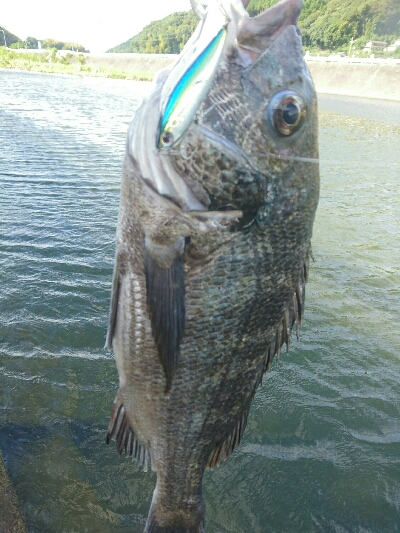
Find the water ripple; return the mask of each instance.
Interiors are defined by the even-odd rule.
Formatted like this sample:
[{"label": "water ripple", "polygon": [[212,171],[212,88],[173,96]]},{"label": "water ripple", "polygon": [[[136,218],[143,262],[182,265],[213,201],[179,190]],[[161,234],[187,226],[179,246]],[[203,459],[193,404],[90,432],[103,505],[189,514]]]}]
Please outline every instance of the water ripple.
[{"label": "water ripple", "polygon": [[[89,531],[109,533],[142,533],[155,478],[142,473],[130,462],[120,461],[113,449],[104,445],[108,418],[119,382],[112,355],[104,350],[111,281],[122,162],[127,125],[149,85],[141,83],[32,74],[2,71],[0,77],[0,187],[0,446],[20,500],[30,533]],[[322,190],[313,237],[314,262],[311,266],[302,336],[274,368],[256,395],[242,445],[229,462],[205,476],[204,490],[208,504],[209,533],[274,533],[281,532],[312,533],[393,533],[398,530],[400,482],[400,335],[398,325],[400,318],[399,182],[400,132],[396,120],[382,121],[384,104],[379,105],[379,116],[374,118],[368,104],[357,105],[353,116],[351,102],[325,100],[329,109],[321,113],[320,141]],[[343,105],[344,113],[335,112]]]}]

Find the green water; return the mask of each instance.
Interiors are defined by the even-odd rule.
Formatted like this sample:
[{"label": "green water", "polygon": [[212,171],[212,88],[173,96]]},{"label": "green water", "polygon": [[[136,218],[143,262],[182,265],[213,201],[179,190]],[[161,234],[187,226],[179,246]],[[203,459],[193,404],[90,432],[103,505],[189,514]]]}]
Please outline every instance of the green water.
[{"label": "green water", "polygon": [[[118,380],[112,355],[103,350],[109,301],[121,167],[127,127],[140,100],[150,88],[144,83],[67,77],[0,71],[0,441],[5,465],[16,488],[29,533],[142,533],[155,482],[154,473],[143,473],[132,461],[118,458],[114,446],[105,446],[105,434]],[[399,231],[400,107],[394,103],[320,96],[320,135],[322,192],[313,238],[314,259],[307,288],[306,313],[300,341],[293,340],[291,350],[275,365],[256,396],[243,442],[236,454],[219,468],[205,475],[208,533],[392,533],[400,530],[400,374]]]}]

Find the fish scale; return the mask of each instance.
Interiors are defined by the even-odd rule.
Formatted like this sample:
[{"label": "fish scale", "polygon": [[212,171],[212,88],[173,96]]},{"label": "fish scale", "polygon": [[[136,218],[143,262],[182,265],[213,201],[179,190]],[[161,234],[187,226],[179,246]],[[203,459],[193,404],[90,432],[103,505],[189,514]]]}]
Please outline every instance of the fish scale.
[{"label": "fish scale", "polygon": [[[150,462],[158,477],[144,533],[205,533],[205,504],[202,492],[203,469],[220,464],[241,442],[253,397],[274,358],[288,342],[294,324],[298,332],[303,314],[312,230],[319,190],[316,98],[314,88],[301,52],[301,41],[295,25],[300,6],[299,0],[283,0],[272,10],[267,10],[256,25],[237,0],[217,0],[232,19],[227,26],[227,49],[210,84],[203,101],[191,102],[187,130],[178,122],[180,141],[170,148],[158,149],[159,126],[163,111],[163,85],[167,78],[169,87],[179,86],[179,98],[183,100],[182,65],[156,78],[152,94],[144,101],[130,126],[122,181],[111,309],[107,345],[114,350],[120,381],[106,441],[116,438],[118,452],[133,456],[142,466]],[[296,110],[290,124],[285,122],[285,109]],[[169,108],[169,123],[173,134],[174,110]]]}]

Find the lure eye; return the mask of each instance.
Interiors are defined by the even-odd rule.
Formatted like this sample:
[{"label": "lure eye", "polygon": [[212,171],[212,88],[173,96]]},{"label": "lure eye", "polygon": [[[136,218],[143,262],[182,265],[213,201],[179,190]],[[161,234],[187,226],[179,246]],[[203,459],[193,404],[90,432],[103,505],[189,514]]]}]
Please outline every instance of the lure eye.
[{"label": "lure eye", "polygon": [[164,131],[161,135],[160,140],[161,141],[160,143],[163,147],[167,147],[171,146],[174,141],[174,137],[172,133],[168,131]]},{"label": "lure eye", "polygon": [[294,92],[284,91],[283,92],[277,93],[271,100],[268,107],[268,117],[274,128],[281,136],[289,136],[296,132],[301,126],[306,116],[306,108],[304,103],[300,96]]}]

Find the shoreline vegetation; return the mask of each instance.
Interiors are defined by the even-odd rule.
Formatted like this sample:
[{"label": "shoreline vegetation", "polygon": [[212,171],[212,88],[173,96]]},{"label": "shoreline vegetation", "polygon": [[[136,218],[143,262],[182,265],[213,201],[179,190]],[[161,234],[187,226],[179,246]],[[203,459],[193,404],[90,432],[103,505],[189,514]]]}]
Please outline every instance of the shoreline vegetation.
[{"label": "shoreline vegetation", "polygon": [[132,72],[121,69],[98,65],[92,66],[87,64],[87,54],[69,52],[65,54],[59,54],[56,49],[42,51],[14,50],[6,49],[0,46],[0,68],[51,74],[61,74],[119,79],[135,80],[140,81],[152,81],[155,72],[135,71]]}]

